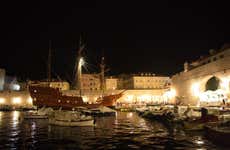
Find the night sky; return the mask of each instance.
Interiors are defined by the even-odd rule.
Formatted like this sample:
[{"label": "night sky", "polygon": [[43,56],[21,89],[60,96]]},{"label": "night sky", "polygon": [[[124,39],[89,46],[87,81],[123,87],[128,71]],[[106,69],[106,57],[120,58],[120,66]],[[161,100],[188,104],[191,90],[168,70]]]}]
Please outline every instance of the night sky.
[{"label": "night sky", "polygon": [[186,1],[182,1],[178,2],[161,0],[160,2],[148,3],[100,3],[96,2],[84,3],[36,2],[16,2],[1,3],[1,35],[2,39],[0,61],[0,68],[5,68],[8,75],[17,77],[23,79],[45,79],[46,77],[48,48],[50,39],[52,42],[52,73],[53,79],[60,75],[60,78],[70,80],[73,74],[73,69],[79,43],[79,38],[81,34],[86,47],[84,54],[85,58],[88,64],[86,73],[98,72],[98,64],[102,55],[105,56],[107,67],[111,70],[106,74],[113,75],[125,73],[151,72],[160,75],[172,75],[183,70],[183,64],[186,60],[191,61],[202,55],[208,54],[209,49],[218,49],[225,43],[230,43],[230,12],[227,3],[212,3],[208,2],[198,3],[193,3]]}]

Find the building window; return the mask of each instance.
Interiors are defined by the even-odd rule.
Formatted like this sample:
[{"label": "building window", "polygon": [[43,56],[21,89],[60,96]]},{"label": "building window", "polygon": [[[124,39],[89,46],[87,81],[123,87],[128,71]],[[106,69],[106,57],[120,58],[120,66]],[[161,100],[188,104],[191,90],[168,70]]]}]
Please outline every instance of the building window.
[{"label": "building window", "polygon": [[208,64],[209,63],[212,61],[208,60]]},{"label": "building window", "polygon": [[214,56],[213,61],[216,61],[218,59],[215,57]]},{"label": "building window", "polygon": [[224,58],[224,55],[220,55],[220,58]]}]

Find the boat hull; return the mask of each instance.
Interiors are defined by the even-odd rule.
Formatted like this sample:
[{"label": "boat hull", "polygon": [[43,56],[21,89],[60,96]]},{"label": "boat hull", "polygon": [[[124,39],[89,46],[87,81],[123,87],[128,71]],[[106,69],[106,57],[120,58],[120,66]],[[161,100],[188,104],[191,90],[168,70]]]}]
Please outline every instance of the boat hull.
[{"label": "boat hull", "polygon": [[62,126],[74,127],[77,126],[81,127],[84,126],[94,126],[94,121],[93,119],[87,120],[72,121],[66,121],[54,119],[49,119],[49,124],[53,125]]},{"label": "boat hull", "polygon": [[47,119],[49,117],[46,115],[26,115],[22,117],[25,119]]},{"label": "boat hull", "polygon": [[71,96],[63,95],[59,89],[55,88],[40,86],[29,86],[29,91],[33,101],[33,105],[40,107],[46,106],[47,107],[51,107],[55,109],[59,109],[60,107],[64,110],[73,110],[73,108],[80,107],[92,108],[96,108],[100,106],[108,106],[110,107],[114,105],[117,99],[121,97],[123,92],[115,95],[104,96],[101,101],[95,104],[88,104],[84,102],[81,96]]}]

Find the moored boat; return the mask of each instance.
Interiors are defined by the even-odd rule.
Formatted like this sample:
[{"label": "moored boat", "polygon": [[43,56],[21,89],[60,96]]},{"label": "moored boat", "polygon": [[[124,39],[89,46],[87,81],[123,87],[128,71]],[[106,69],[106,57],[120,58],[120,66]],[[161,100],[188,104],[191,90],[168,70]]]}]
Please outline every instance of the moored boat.
[{"label": "moored boat", "polygon": [[81,81],[82,73],[82,67],[84,63],[84,60],[82,56],[82,52],[84,49],[84,45],[85,44],[81,43],[81,37],[80,40],[78,54],[74,70],[75,75],[74,78],[73,84],[75,89],[79,90],[79,95],[77,96],[70,95],[66,95],[58,88],[51,87],[50,83],[51,81],[51,42],[49,47],[48,68],[48,73],[47,71],[48,77],[47,84],[43,85],[39,83],[31,83],[29,86],[29,92],[32,99],[34,105],[38,107],[44,107],[42,106],[51,107],[57,109],[61,108],[64,110],[72,110],[76,108],[74,107],[79,107],[96,108],[100,106],[106,106],[110,107],[114,106],[117,100],[118,99],[122,96],[124,91],[121,92],[117,94],[105,95],[103,95],[105,87],[105,83],[104,74],[105,70],[104,57],[102,57],[102,61],[100,65],[101,69],[100,78],[102,94],[103,96],[97,98],[97,100],[95,104],[89,104],[84,102],[82,96],[82,85]]},{"label": "moored boat", "polygon": [[94,120],[92,119],[84,120],[86,119],[82,120],[72,121],[67,121],[59,120],[52,118],[53,119],[49,119],[49,124],[53,125],[62,126],[67,126],[71,127],[80,126],[94,126]]},{"label": "moored boat", "polygon": [[219,122],[219,120],[217,116],[208,114],[208,110],[205,108],[201,108],[201,116],[200,118],[196,118],[192,120],[185,120],[183,124],[184,124],[184,129],[187,130],[191,131],[198,130],[203,130],[205,125],[208,123],[210,124],[214,124],[218,122]]},{"label": "moored boat", "polygon": [[52,108],[48,108],[42,107],[42,108],[36,111],[28,112],[24,113],[23,118],[26,119],[47,119],[49,114],[53,112],[53,109]]},{"label": "moored boat", "polygon": [[29,86],[29,91],[33,101],[33,105],[40,107],[46,106],[47,107],[51,107],[55,109],[59,109],[61,107],[62,109],[71,110],[76,107],[96,108],[100,106],[109,106],[109,107],[114,105],[117,99],[118,99],[122,96],[124,91],[121,92],[117,94],[112,95],[104,96],[101,98],[100,102],[93,104],[89,104],[84,102],[82,97],[80,96],[73,96],[65,95],[59,90],[61,89],[54,88],[47,86],[41,86],[38,84],[33,84]]},{"label": "moored boat", "polygon": [[46,119],[49,117],[46,115],[39,115],[35,113],[31,113],[33,114],[28,114],[23,117],[25,119]]},{"label": "moored boat", "polygon": [[114,116],[116,115],[116,111],[108,107],[104,106],[100,106],[100,107],[92,109],[82,110],[82,113],[86,114],[85,115],[100,116]]},{"label": "moored boat", "polygon": [[49,116],[49,124],[53,125],[62,126],[68,126],[72,127],[77,126],[93,126],[95,125],[95,121],[91,116],[87,116],[80,114],[82,113],[70,111],[66,111],[58,110],[60,111],[55,111],[53,115]]}]

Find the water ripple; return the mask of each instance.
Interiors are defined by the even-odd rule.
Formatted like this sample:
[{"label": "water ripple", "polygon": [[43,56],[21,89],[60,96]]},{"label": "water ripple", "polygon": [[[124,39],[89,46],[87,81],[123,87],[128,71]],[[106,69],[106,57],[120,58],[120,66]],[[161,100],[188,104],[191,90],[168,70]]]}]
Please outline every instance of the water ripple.
[{"label": "water ripple", "polygon": [[134,113],[125,113],[119,112],[116,117],[106,117],[96,118],[97,122],[96,127],[67,127],[49,126],[47,120],[20,120],[21,112],[13,112],[0,112],[0,144],[1,142],[0,149],[72,149],[215,149],[216,147],[204,138],[203,133],[186,133],[180,130],[175,130],[175,134],[171,135],[169,134],[167,129],[161,124],[157,122],[151,122],[139,117]]}]

